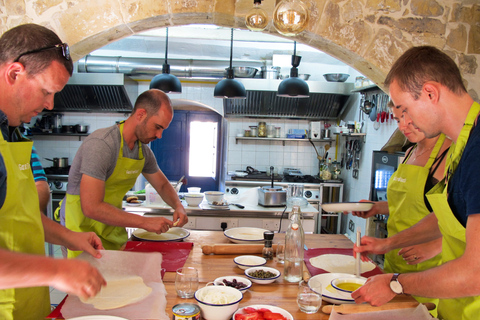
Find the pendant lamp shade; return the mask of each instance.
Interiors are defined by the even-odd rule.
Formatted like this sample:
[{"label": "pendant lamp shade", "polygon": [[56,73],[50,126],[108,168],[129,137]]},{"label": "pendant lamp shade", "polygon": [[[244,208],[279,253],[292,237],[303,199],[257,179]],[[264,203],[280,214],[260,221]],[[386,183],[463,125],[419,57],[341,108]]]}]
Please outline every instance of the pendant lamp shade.
[{"label": "pendant lamp shade", "polygon": [[307,83],[302,79],[298,78],[298,67],[300,63],[301,57],[296,55],[296,42],[294,42],[294,54],[292,57],[292,67],[290,73],[290,77],[282,81],[278,87],[277,96],[283,97],[294,98],[309,98],[309,87]]},{"label": "pendant lamp shade", "polygon": [[168,53],[168,28],[166,28],[166,43],[165,62],[162,67],[162,73],[155,76],[152,80],[150,84],[150,89],[158,89],[166,93],[181,93],[182,89],[180,81],[176,76],[170,74],[170,66],[167,59]]},{"label": "pendant lamp shade", "polygon": [[231,30],[231,40],[230,61],[230,65],[227,69],[227,77],[219,82],[217,84],[214,89],[214,98],[235,99],[246,99],[246,91],[244,85],[239,81],[234,79],[234,71],[232,65],[233,43],[233,27]]}]

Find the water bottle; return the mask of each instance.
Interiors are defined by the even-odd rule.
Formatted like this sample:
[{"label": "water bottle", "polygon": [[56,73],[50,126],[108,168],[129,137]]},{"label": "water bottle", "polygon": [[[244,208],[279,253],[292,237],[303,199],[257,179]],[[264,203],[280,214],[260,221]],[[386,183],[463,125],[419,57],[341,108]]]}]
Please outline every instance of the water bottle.
[{"label": "water bottle", "polygon": [[302,225],[300,219],[300,210],[299,206],[293,206],[290,220],[290,224],[286,232],[285,241],[284,266],[284,280],[290,282],[298,282],[302,280],[303,276],[303,270],[304,248],[305,237]]}]

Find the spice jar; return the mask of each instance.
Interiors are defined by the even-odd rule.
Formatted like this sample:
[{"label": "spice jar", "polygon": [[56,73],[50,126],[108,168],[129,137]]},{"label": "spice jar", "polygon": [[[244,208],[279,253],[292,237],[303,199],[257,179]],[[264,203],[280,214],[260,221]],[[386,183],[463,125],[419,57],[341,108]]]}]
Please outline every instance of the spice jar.
[{"label": "spice jar", "polygon": [[264,122],[259,122],[258,127],[258,137],[266,137],[267,135],[267,130],[266,123]]},{"label": "spice jar", "polygon": [[256,137],[257,135],[257,126],[250,126],[251,136],[252,137]]}]

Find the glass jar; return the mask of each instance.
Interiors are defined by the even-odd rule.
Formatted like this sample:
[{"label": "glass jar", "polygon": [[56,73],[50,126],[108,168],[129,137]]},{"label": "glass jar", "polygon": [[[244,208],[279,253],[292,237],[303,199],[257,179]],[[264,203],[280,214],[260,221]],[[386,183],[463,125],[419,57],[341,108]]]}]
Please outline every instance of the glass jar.
[{"label": "glass jar", "polygon": [[355,88],[361,88],[363,86],[363,82],[364,78],[365,77],[359,76],[357,78],[356,76],[355,83]]},{"label": "glass jar", "polygon": [[258,137],[266,137],[267,135],[267,130],[266,123],[264,122],[259,122],[258,127]]},{"label": "glass jar", "polygon": [[257,135],[257,126],[250,126],[250,136],[252,137],[256,137]]},{"label": "glass jar", "polygon": [[268,125],[267,128],[267,137],[269,138],[273,138],[275,135],[275,127],[272,125]]},{"label": "glass jar", "polygon": [[281,127],[275,127],[275,138],[280,138],[281,136]]},{"label": "glass jar", "polygon": [[251,130],[245,130],[244,133],[244,137],[251,137]]},{"label": "glass jar", "polygon": [[337,180],[340,178],[341,171],[339,163],[336,161],[335,160],[332,164],[332,179]]}]

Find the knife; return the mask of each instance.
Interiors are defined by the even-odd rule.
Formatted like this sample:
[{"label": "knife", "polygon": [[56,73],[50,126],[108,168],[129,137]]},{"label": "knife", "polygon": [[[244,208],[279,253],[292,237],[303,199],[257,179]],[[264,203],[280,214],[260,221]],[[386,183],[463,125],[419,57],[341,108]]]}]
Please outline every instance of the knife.
[{"label": "knife", "polygon": [[245,207],[245,206],[238,204],[231,203],[233,204],[230,204],[239,207],[237,208],[244,209]]}]

